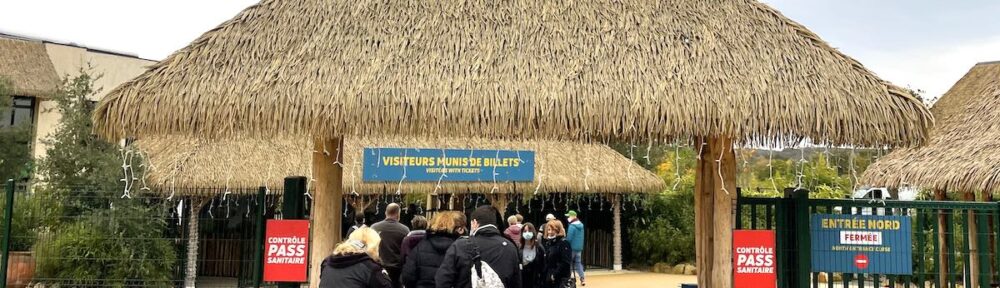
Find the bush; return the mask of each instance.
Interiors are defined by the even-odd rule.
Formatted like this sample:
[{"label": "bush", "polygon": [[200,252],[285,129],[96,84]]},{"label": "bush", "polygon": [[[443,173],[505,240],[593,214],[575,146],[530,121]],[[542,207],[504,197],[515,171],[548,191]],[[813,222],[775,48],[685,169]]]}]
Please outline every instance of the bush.
[{"label": "bush", "polygon": [[11,242],[10,247],[11,251],[30,251],[38,238],[39,233],[58,222],[61,209],[60,205],[53,203],[52,199],[43,194],[38,194],[18,193],[15,197],[14,203],[15,207],[14,211],[13,220],[11,224]]},{"label": "bush", "polygon": [[137,205],[119,205],[113,209],[90,212],[77,221],[63,225],[49,240],[39,242],[36,248],[36,255],[39,278],[56,280],[61,284],[68,285],[120,287],[131,286],[169,286],[177,256],[170,241],[160,235],[167,224],[161,219],[149,218],[136,218],[135,215],[148,215],[148,209]]},{"label": "bush", "polygon": [[684,189],[676,192],[665,192],[655,197],[651,203],[647,203],[646,211],[657,211],[651,215],[637,219],[629,230],[633,258],[633,262],[651,265],[660,262],[674,264],[693,261],[695,256],[694,206],[693,190]]}]

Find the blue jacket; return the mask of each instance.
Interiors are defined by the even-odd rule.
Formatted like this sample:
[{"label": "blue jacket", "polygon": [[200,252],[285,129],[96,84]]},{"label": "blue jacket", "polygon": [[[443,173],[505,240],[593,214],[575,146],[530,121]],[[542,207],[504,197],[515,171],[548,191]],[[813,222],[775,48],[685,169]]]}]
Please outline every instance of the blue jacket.
[{"label": "blue jacket", "polygon": [[584,227],[583,223],[578,220],[577,221],[570,223],[567,231],[567,235],[566,239],[570,244],[571,247],[574,252],[581,252],[584,248]]}]

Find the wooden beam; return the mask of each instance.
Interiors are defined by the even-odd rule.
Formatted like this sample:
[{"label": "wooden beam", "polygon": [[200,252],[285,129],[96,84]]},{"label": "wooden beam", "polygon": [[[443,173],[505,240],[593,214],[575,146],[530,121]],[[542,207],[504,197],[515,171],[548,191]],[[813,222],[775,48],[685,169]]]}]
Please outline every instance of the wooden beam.
[{"label": "wooden beam", "polygon": [[[968,219],[966,224],[968,233],[968,238],[967,238],[969,250],[968,261],[970,285],[969,287],[981,287],[979,284],[980,267],[979,256],[980,252],[978,246],[978,241],[976,221],[976,217],[975,212],[971,210],[967,210]],[[976,201],[975,193],[971,192],[965,192],[964,197],[966,201]]]},{"label": "wooden beam", "polygon": [[188,198],[190,203],[188,203],[189,209],[188,244],[186,256],[186,266],[184,282],[185,287],[196,287],[197,273],[197,264],[199,249],[199,220],[200,212],[209,201],[201,196],[193,196]]},{"label": "wooden beam", "polygon": [[[314,192],[312,211],[312,232],[310,260],[311,265],[310,282],[310,287],[318,287],[322,261],[333,252],[334,246],[341,241],[341,229],[343,197],[343,187],[342,182],[343,170],[341,165],[335,164],[342,160],[342,149],[343,141],[342,137],[334,139],[318,139],[314,141],[313,155],[312,163]],[[329,156],[322,151],[330,151]]]},{"label": "wooden beam", "polygon": [[696,142],[699,152],[695,192],[696,253],[699,287],[707,287],[728,288],[732,287],[732,261],[733,197],[736,192],[736,177],[735,154],[732,140],[728,138],[717,138],[699,137]]},{"label": "wooden beam", "polygon": [[[945,230],[946,224],[946,217],[948,217],[944,211],[945,210],[938,210],[938,240],[939,250],[938,261],[939,265],[938,278],[939,280],[938,287],[947,287],[948,271],[949,265],[947,255],[947,235]],[[941,189],[934,189],[934,199],[938,201],[945,201],[945,190]]]},{"label": "wooden beam", "polygon": [[613,271],[619,271],[623,270],[622,263],[622,252],[621,207],[621,194],[613,194],[613,199]]}]

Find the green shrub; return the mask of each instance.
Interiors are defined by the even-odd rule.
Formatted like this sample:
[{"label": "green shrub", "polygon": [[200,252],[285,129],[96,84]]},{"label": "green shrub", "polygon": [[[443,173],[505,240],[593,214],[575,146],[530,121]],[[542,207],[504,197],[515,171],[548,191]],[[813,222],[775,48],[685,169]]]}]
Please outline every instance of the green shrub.
[{"label": "green shrub", "polygon": [[15,211],[11,225],[11,242],[10,247],[11,251],[30,251],[38,237],[39,233],[58,222],[61,207],[51,199],[44,194],[38,194],[18,193],[15,197],[14,203]]},{"label": "green shrub", "polygon": [[660,262],[674,264],[693,261],[695,255],[693,190],[685,190],[675,192],[665,192],[655,197],[651,203],[647,203],[646,211],[656,211],[656,213],[637,219],[629,230],[633,258],[633,262],[651,265]]},{"label": "green shrub", "polygon": [[36,248],[38,277],[44,279],[53,279],[62,284],[69,285],[96,285],[104,287],[146,286],[169,286],[177,259],[174,249],[169,240],[163,238],[161,234],[166,225],[165,221],[150,217],[135,217],[139,215],[150,215],[148,209],[137,205],[120,205],[113,209],[90,212],[77,221],[63,225],[48,240],[39,242]]}]

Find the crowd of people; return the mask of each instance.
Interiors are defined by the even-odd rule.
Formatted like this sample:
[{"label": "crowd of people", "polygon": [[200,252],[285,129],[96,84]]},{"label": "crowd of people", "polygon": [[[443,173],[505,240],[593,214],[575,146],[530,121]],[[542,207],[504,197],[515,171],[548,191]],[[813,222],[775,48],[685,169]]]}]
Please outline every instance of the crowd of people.
[{"label": "crowd of people", "polygon": [[585,286],[584,269],[581,258],[584,242],[584,225],[577,217],[577,212],[572,210],[565,214],[569,223],[565,224],[550,213],[538,228],[533,223],[524,223],[522,215],[513,215],[507,218],[507,228],[500,231],[500,213],[492,206],[481,206],[475,209],[468,219],[464,213],[456,211],[444,211],[437,213],[429,220],[422,216],[414,216],[408,227],[400,222],[401,206],[392,202],[385,210],[385,219],[368,227],[364,222],[364,214],[358,214],[344,241],[336,246],[332,254],[323,261],[320,278],[320,287],[371,288],[489,288],[495,287],[516,288],[559,288],[574,287],[579,279],[579,286]]}]

